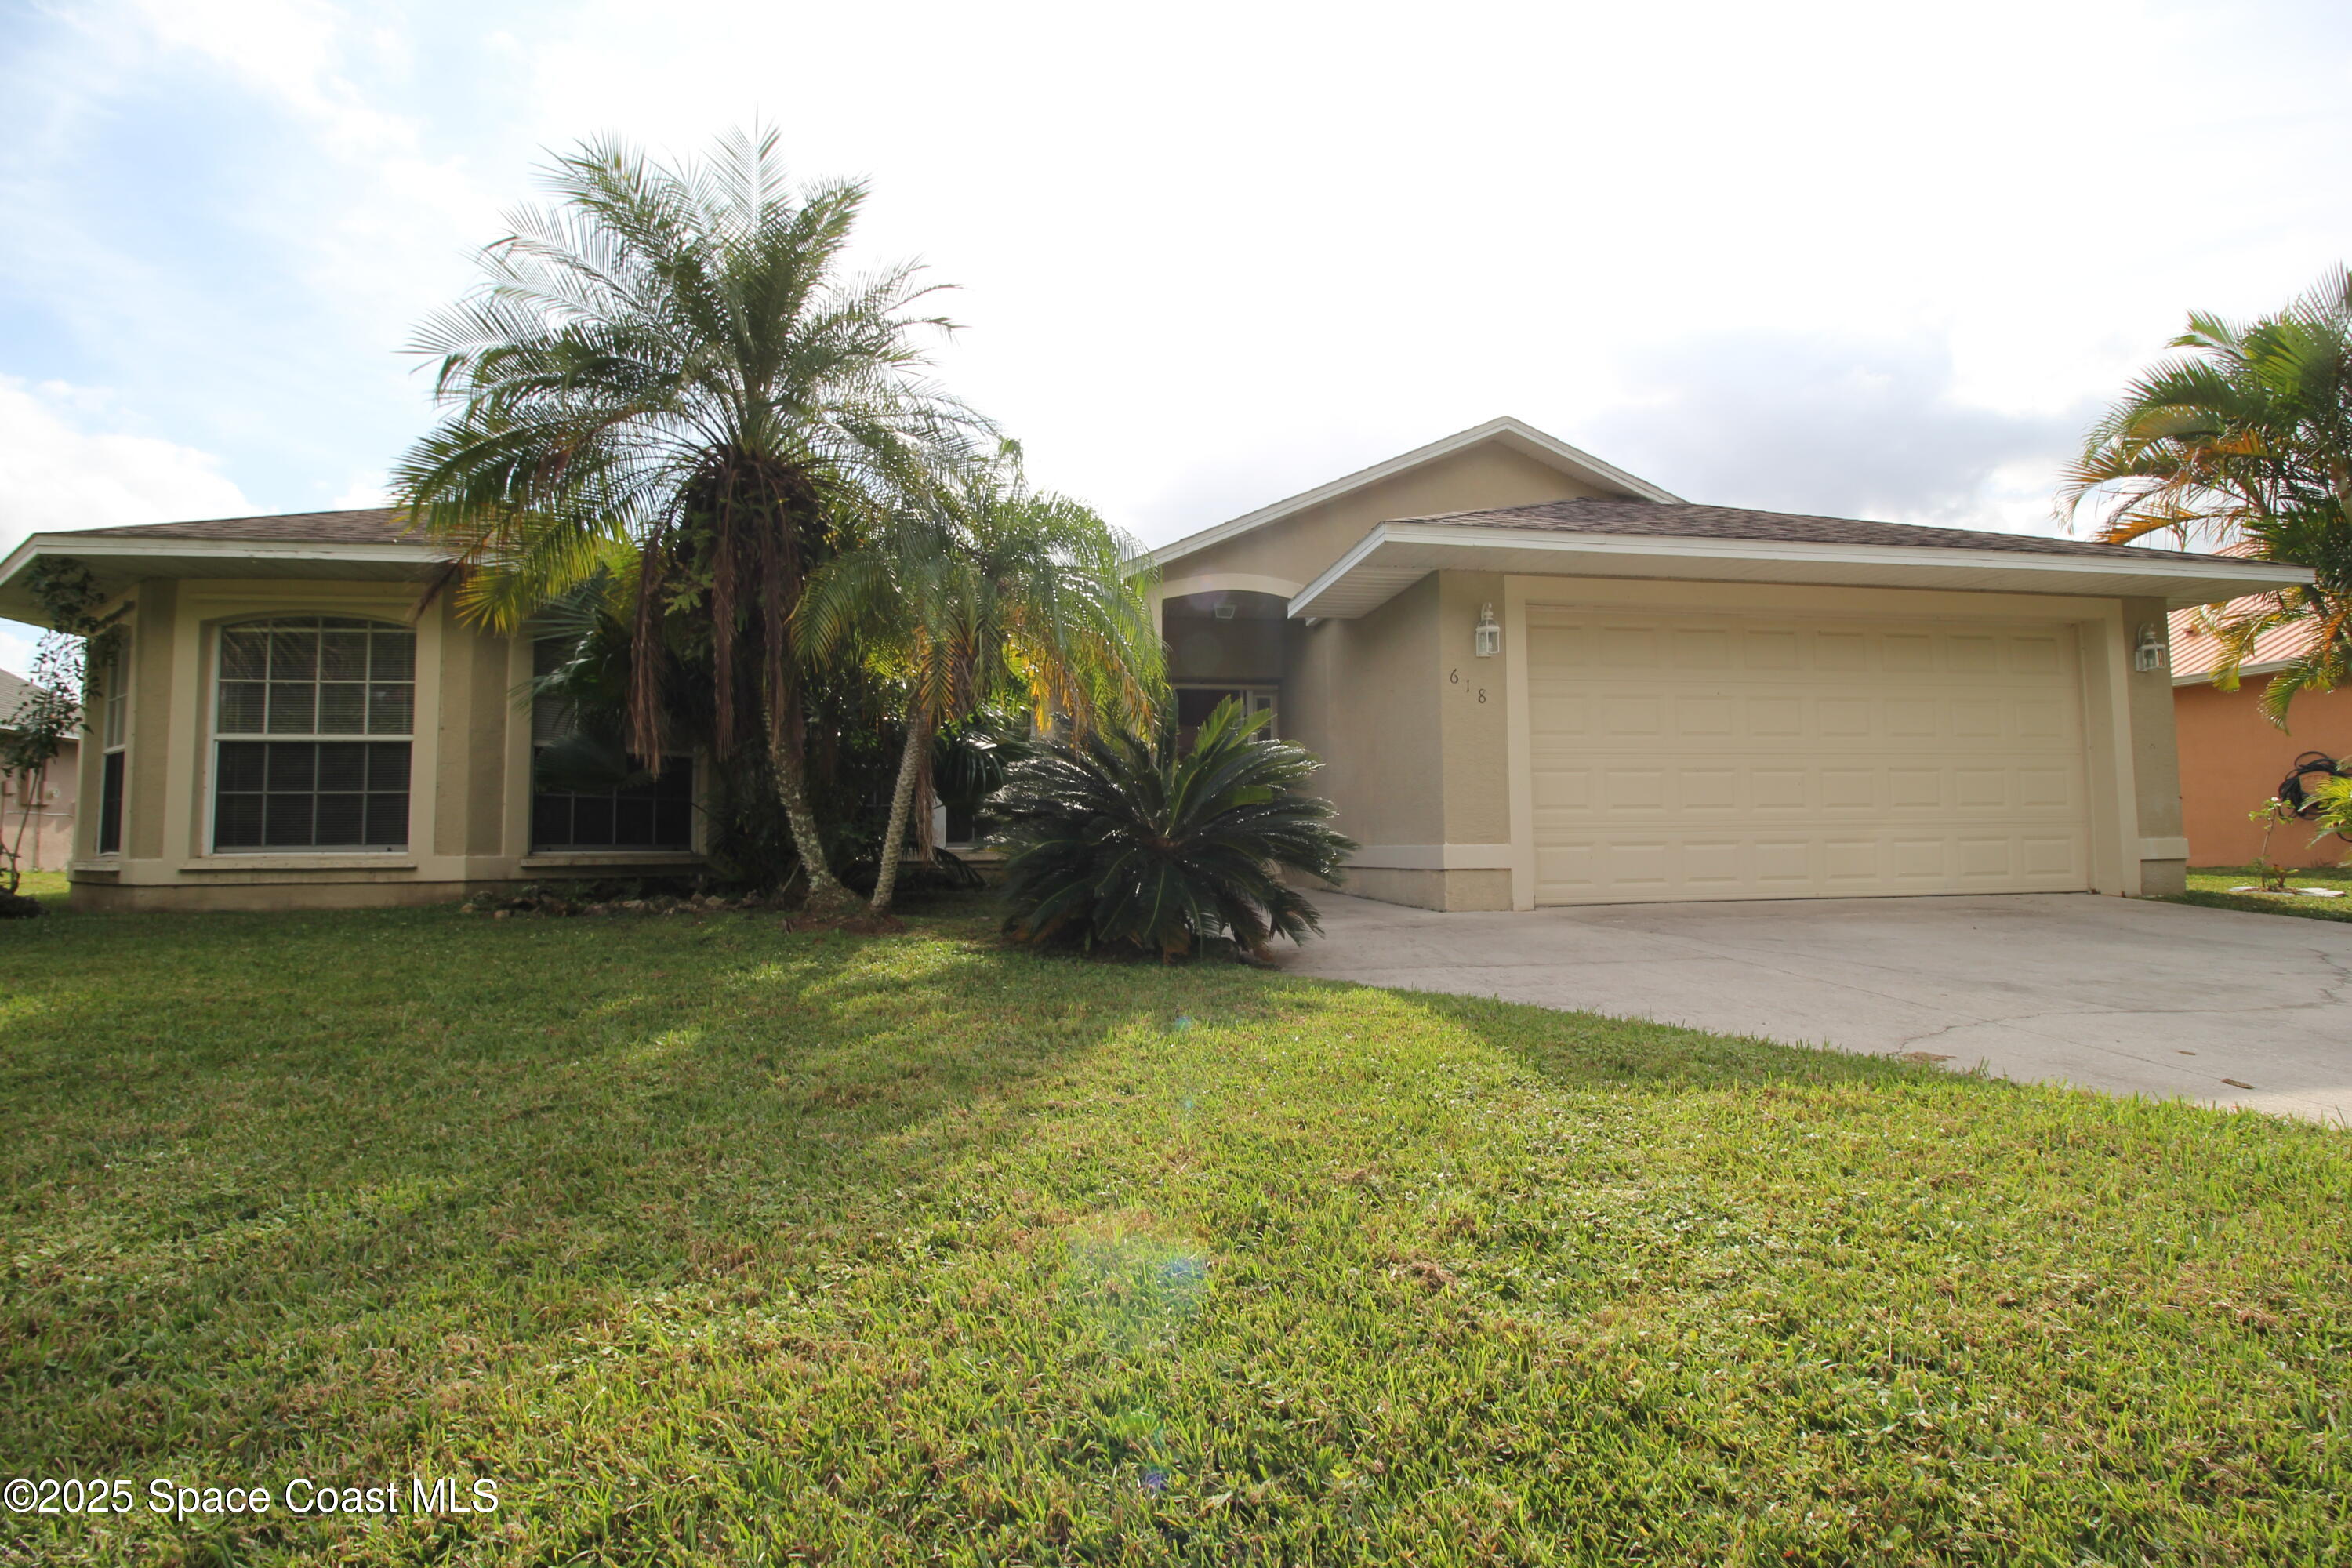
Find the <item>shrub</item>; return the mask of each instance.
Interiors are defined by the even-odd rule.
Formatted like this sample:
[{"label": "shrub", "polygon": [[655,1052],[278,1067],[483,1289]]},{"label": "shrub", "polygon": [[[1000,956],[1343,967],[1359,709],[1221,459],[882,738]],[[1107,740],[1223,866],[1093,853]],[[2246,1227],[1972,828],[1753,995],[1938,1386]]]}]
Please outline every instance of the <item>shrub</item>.
[{"label": "shrub", "polygon": [[1080,742],[1038,743],[1009,769],[1006,785],[987,803],[999,845],[1008,852],[1003,891],[1010,908],[1004,929],[1018,941],[1135,949],[1171,959],[1195,954],[1205,938],[1228,936],[1240,957],[1263,961],[1275,934],[1297,942],[1320,927],[1311,903],[1282,879],[1287,869],[1338,882],[1353,843],[1328,826],[1333,807],[1297,790],[1322,764],[1304,748],[1258,734],[1269,716],[1248,717],[1229,699],[1202,724],[1190,750],[1181,750],[1170,727],[1149,741],[1130,734],[1100,734]]}]

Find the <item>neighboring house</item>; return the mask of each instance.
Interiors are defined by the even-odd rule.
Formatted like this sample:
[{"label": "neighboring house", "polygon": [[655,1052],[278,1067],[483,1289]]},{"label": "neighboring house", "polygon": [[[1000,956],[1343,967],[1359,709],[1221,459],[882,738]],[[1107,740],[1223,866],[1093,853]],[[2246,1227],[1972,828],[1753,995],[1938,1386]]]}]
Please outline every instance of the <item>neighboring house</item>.
[{"label": "neighboring house", "polygon": [[[1372,898],[1444,909],[1522,909],[1554,903],[1989,891],[2178,889],[2184,867],[2169,689],[2160,661],[2166,611],[2308,579],[2299,569],[2124,547],[1696,506],[1508,418],[1450,437],[1156,551],[1159,605],[1183,723],[1234,693],[1327,760],[1318,782],[1361,847],[1349,886]],[[131,609],[128,657],[109,677],[71,873],[78,907],[220,907],[426,901],[502,882],[697,864],[691,765],[666,771],[662,798],[535,794],[530,756],[555,717],[529,709],[531,640],[492,637],[458,621],[446,597],[416,608],[445,554],[380,510],[37,534],[0,563],[0,616],[38,620],[24,575],[43,556],[79,559]]]},{"label": "neighboring house", "polygon": [[[2250,820],[2250,814],[2273,797],[2297,757],[2314,751],[2339,760],[2352,753],[2352,689],[2300,693],[2289,706],[2289,730],[2282,732],[2259,708],[2269,678],[2304,648],[2311,633],[2307,625],[2293,624],[2265,631],[2244,664],[2235,690],[2212,685],[2220,643],[2195,609],[2175,611],[2171,626],[2172,670],[2184,825],[2192,866],[2244,866],[2264,850],[2264,829]],[[2352,847],[2331,836],[2314,845],[2310,828],[2288,824],[2269,834],[2268,857],[2296,868],[2336,864]]]},{"label": "neighboring house", "polygon": [[[0,774],[0,841],[20,852],[22,869],[55,871],[66,868],[71,854],[78,782],[78,740],[69,736],[62,741],[58,756],[37,775]],[[10,716],[15,713],[30,688],[22,679],[0,669],[0,732],[5,732]]]}]

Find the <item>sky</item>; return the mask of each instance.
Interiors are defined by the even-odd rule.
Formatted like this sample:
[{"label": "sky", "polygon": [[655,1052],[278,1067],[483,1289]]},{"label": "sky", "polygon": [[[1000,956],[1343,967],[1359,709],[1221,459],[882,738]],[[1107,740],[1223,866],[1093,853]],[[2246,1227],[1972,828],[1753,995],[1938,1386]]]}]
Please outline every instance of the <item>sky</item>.
[{"label": "sky", "polygon": [[[1023,440],[1036,481],[1084,498],[1147,542],[1163,542],[1507,412],[1696,501],[2052,533],[2054,475],[2087,422],[2199,308],[2245,315],[2277,306],[2352,253],[2352,5],[1988,0],[1959,7],[1826,4],[1190,4],[1173,6],[642,3],[333,4],[327,0],[0,1],[0,553],[33,531],[374,503],[388,467],[435,416],[409,338],[422,317],[461,295],[553,151],[601,135],[689,158],[733,127],[773,127],[802,178],[868,180],[862,260],[920,259],[961,329],[940,346],[936,374]],[[32,631],[0,621],[0,668],[26,668]]]}]

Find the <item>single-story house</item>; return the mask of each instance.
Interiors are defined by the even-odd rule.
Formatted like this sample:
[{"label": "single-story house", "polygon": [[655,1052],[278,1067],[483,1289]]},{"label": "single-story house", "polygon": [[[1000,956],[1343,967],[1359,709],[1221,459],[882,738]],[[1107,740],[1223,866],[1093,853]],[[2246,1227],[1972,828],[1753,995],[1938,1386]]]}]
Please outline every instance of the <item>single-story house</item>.
[{"label": "single-story house", "polygon": [[2128,546],[1694,505],[1518,421],[1505,417],[1414,450],[1156,550],[1160,614],[1183,712],[1237,692],[1328,763],[1319,782],[1359,844],[1349,889],[1379,900],[1444,910],[1504,910],[1567,903],[2089,889],[2123,895],[2179,891],[2189,851],[2182,832],[2166,640],[2168,611],[2310,580],[2301,568]]},{"label": "single-story house", "polygon": [[[2296,695],[2288,710],[2289,729],[2283,731],[2262,712],[2260,703],[2270,679],[2306,646],[2312,629],[2301,623],[2265,631],[2239,671],[2239,686],[2226,690],[2211,683],[2220,657],[2220,640],[2194,608],[2174,611],[2171,628],[2172,668],[2184,829],[2192,867],[2243,867],[2263,851],[2265,832],[2249,815],[2276,795],[2296,760],[2313,751],[2339,761],[2352,754],[2352,689]],[[2315,845],[2309,826],[2288,823],[2268,835],[2268,858],[2297,868],[2336,865],[2352,847],[2330,836]]]},{"label": "single-story house", "polygon": [[[2189,852],[2180,825],[2170,682],[2161,664],[2168,612],[2306,579],[2298,568],[2126,547],[1695,505],[1507,417],[1422,447],[1157,550],[1156,601],[1183,722],[1234,693],[1327,761],[1319,784],[1360,846],[1349,886],[1372,898],[1452,910],[1583,902],[2092,889],[2122,894],[2178,889]],[[444,554],[383,510],[38,533],[0,563],[0,616],[37,621],[25,575],[44,556],[80,560],[131,612],[128,654],[105,682],[104,744],[86,780],[72,877],[79,906],[133,909],[428,901],[514,880],[693,867],[700,849],[690,767],[666,771],[661,798],[535,792],[530,757],[550,720],[525,698],[535,647],[466,626],[444,598],[417,606]]]},{"label": "single-story house", "polygon": [[84,563],[129,615],[123,655],[98,678],[70,877],[74,907],[114,910],[320,907],[451,900],[481,888],[575,877],[682,872],[701,864],[693,760],[679,758],[653,790],[584,795],[532,789],[531,757],[560,715],[528,698],[536,649],[532,638],[492,636],[462,621],[445,595],[419,611],[424,587],[446,563],[446,551],[407,531],[399,514],[382,509],[36,533],[0,563],[0,616],[39,623],[44,614],[26,584],[35,561],[58,556]]},{"label": "single-story house", "polygon": [[[0,773],[0,839],[18,851],[23,870],[56,871],[65,869],[71,856],[78,784],[79,736],[62,740],[58,755],[37,774]],[[0,733],[5,733],[30,689],[27,682],[7,671],[0,669]]]}]

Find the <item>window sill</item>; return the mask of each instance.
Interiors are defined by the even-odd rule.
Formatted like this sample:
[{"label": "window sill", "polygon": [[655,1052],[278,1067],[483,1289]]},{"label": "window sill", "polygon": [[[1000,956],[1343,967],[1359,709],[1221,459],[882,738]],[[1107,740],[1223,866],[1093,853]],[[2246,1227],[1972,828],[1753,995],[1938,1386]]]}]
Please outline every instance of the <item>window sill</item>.
[{"label": "window sill", "polygon": [[383,870],[416,870],[418,862],[404,852],[332,854],[286,853],[215,854],[184,863],[178,868],[182,873],[365,869]]},{"label": "window sill", "polygon": [[613,850],[536,853],[524,857],[519,863],[521,869],[607,867],[619,868],[654,866],[699,867],[705,860],[700,854],[688,850]]}]

